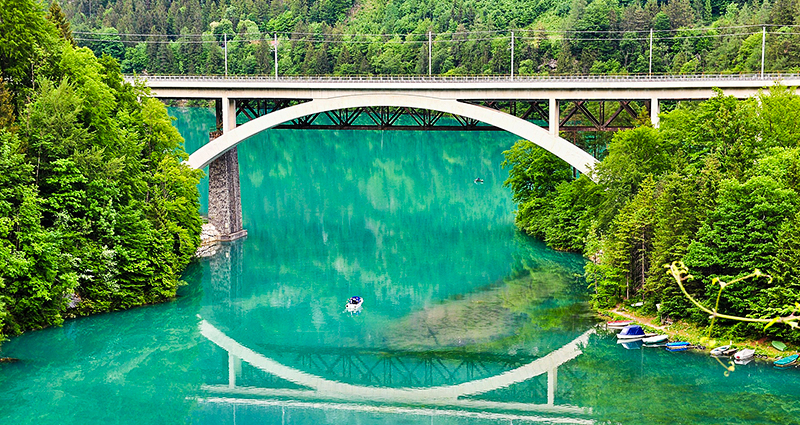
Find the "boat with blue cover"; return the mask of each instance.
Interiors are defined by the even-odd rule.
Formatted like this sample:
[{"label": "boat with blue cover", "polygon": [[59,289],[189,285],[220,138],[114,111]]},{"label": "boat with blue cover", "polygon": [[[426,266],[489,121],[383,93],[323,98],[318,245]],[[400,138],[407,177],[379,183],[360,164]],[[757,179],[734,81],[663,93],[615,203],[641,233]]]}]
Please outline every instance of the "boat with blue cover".
[{"label": "boat with blue cover", "polygon": [[795,354],[779,359],[774,362],[774,368],[779,369],[787,369],[797,365],[798,359],[800,356],[799,354]]},{"label": "boat with blue cover", "polygon": [[629,340],[641,339],[648,336],[644,331],[642,327],[638,325],[630,325],[624,327],[617,336],[618,339]]},{"label": "boat with blue cover", "polygon": [[682,342],[677,342],[667,343],[666,346],[666,350],[673,352],[678,351],[685,351],[693,347],[691,345],[689,342],[681,341]]},{"label": "boat with blue cover", "polygon": [[353,296],[347,301],[345,308],[345,312],[349,312],[351,314],[357,314],[361,313],[363,300],[360,296]]}]

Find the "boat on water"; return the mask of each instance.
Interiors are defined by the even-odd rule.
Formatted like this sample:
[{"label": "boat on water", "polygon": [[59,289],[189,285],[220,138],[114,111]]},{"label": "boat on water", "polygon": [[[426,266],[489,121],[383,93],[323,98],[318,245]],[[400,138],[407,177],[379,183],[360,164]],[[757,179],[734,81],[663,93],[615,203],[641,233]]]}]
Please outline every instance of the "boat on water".
[{"label": "boat on water", "polygon": [[644,344],[658,344],[664,342],[665,342],[669,339],[667,335],[654,335],[656,336],[647,337],[642,340]]},{"label": "boat on water", "polygon": [[666,343],[666,350],[672,352],[681,351],[685,351],[693,347],[691,345],[689,342],[681,341],[679,342]]},{"label": "boat on water", "polygon": [[630,325],[634,322],[631,320],[616,320],[614,321],[610,321],[606,323],[607,328],[622,328],[626,326]]},{"label": "boat on water", "polygon": [[777,360],[773,364],[775,369],[787,369],[797,365],[800,354],[792,354],[794,355],[787,356]]},{"label": "boat on water", "polygon": [[731,344],[727,344],[729,345],[725,345],[718,347],[717,347],[711,350],[710,353],[711,356],[719,357],[724,356],[729,356],[734,353],[736,351],[730,352],[734,349],[733,348]]},{"label": "boat on water", "polygon": [[345,312],[349,312],[351,314],[359,314],[362,310],[363,299],[359,296],[352,296],[347,302],[345,306]]},{"label": "boat on water", "polygon": [[645,333],[642,327],[638,325],[627,325],[617,334],[617,338],[621,340],[631,340],[640,339],[650,336]]},{"label": "boat on water", "polygon": [[617,335],[618,340],[635,340],[657,336],[653,333],[646,333],[643,328],[639,325],[628,325],[623,328]]},{"label": "boat on water", "polygon": [[752,349],[747,348],[737,351],[734,355],[734,359],[737,360],[742,360],[751,359],[754,357],[755,351],[756,350]]}]

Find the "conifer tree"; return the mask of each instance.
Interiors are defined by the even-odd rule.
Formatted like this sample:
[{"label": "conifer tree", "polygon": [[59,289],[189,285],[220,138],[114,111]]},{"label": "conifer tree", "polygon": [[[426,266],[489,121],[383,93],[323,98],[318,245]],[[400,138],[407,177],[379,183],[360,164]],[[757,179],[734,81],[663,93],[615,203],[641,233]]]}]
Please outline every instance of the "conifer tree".
[{"label": "conifer tree", "polygon": [[54,0],[49,7],[49,12],[46,17],[49,20],[55,24],[60,31],[61,35],[65,40],[69,41],[71,45],[76,46],[76,44],[71,31],[70,25],[58,2]]}]

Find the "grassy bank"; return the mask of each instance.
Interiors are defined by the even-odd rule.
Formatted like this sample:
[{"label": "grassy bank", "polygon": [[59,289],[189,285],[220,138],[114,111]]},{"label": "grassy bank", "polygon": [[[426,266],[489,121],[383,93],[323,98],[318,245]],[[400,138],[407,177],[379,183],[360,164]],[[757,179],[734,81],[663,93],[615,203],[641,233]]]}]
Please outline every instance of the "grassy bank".
[{"label": "grassy bank", "polygon": [[[707,337],[707,327],[699,327],[683,321],[678,321],[672,324],[658,325],[656,317],[643,315],[620,306],[615,307],[617,308],[597,311],[607,320],[620,320],[624,319],[633,320],[647,331],[668,335],[671,341],[686,341],[696,346],[698,345],[706,347],[705,351],[709,351],[718,346],[728,344],[729,340],[715,339]],[[775,360],[798,352],[798,347],[787,344],[787,349],[783,351],[776,350],[771,344],[772,340],[767,338],[757,340],[747,339],[730,340],[737,348],[753,348],[757,355],[769,360]]]}]

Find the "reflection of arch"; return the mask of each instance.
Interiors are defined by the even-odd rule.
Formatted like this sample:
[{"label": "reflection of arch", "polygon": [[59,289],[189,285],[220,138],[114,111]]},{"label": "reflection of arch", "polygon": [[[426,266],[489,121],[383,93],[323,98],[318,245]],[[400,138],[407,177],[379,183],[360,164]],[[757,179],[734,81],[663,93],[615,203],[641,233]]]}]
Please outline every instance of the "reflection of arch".
[{"label": "reflection of arch", "polygon": [[438,111],[475,119],[505,130],[533,142],[564,160],[582,173],[587,173],[597,161],[589,154],[562,138],[551,134],[547,130],[527,121],[494,109],[460,102],[453,99],[440,99],[426,96],[393,94],[389,95],[364,94],[338,97],[317,99],[270,113],[226,132],[192,154],[188,161],[190,166],[197,169],[202,168],[249,137],[285,122],[301,117],[339,109],[378,106],[421,108]]},{"label": "reflection of arch", "polygon": [[[205,320],[200,323],[201,334],[229,353],[229,387],[215,389],[221,392],[247,393],[253,395],[288,396],[299,398],[321,398],[335,400],[358,400],[387,402],[416,403],[428,405],[454,405],[470,408],[492,408],[586,414],[590,410],[571,406],[559,406],[554,404],[555,392],[558,367],[581,354],[581,346],[587,343],[589,336],[595,331],[591,329],[560,348],[530,363],[495,376],[455,385],[446,385],[424,388],[397,388],[362,386],[333,381],[286,366],[251,350],[231,338]],[[508,403],[459,399],[463,397],[489,392],[531,379],[544,373],[548,373],[548,403],[544,405],[533,405],[525,403]],[[308,390],[264,389],[236,389],[236,367],[239,361],[244,361],[256,368],[285,380],[312,389]],[[215,390],[214,386],[208,389]]]}]

